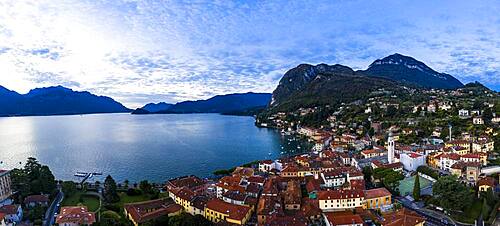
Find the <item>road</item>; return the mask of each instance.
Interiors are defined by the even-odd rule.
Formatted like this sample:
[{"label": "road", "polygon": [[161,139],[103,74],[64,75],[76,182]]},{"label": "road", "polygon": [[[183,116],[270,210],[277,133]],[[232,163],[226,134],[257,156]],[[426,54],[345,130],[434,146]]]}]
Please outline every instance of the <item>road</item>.
[{"label": "road", "polygon": [[56,197],[47,210],[45,215],[44,226],[51,226],[55,223],[55,219],[54,215],[59,211],[59,205],[62,201],[64,197],[64,193],[62,191],[60,186],[58,186],[58,189],[59,191]]}]

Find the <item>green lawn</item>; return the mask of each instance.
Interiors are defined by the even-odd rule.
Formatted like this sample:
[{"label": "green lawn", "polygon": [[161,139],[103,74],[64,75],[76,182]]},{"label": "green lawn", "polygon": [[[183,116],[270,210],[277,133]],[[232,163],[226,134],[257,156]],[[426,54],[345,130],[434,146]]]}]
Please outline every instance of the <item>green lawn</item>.
[{"label": "green lawn", "polygon": [[[405,178],[404,180],[400,181],[399,190],[401,195],[404,196],[408,194],[411,195],[413,194],[413,191],[415,176],[411,176],[413,177]],[[420,177],[420,188],[422,189],[430,185],[431,183],[432,182],[422,177]]]},{"label": "green lawn", "polygon": [[60,204],[63,206],[75,206],[82,205],[87,206],[88,210],[90,211],[94,211],[98,210],[100,204],[99,200],[96,196],[88,195],[87,195],[80,191],[77,191],[72,195],[66,198],[64,198],[63,202]]}]

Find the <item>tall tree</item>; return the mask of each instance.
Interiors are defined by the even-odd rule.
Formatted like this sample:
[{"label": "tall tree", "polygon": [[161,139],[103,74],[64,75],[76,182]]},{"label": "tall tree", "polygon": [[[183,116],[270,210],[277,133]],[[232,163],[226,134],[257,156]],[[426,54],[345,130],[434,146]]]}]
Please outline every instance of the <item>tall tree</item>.
[{"label": "tall tree", "polygon": [[466,206],[470,206],[474,199],[474,194],[472,190],[468,187],[459,182],[455,176],[444,176],[439,178],[433,186],[433,194],[439,202],[440,206],[448,210],[463,210]]},{"label": "tall tree", "polygon": [[117,186],[115,180],[109,175],[108,175],[105,180],[104,185],[104,189],[103,194],[104,192],[104,198],[106,202],[111,203],[119,202],[120,198],[117,192]]},{"label": "tall tree", "polygon": [[415,178],[413,192],[413,198],[417,201],[421,200],[420,199],[420,183],[418,173]]}]

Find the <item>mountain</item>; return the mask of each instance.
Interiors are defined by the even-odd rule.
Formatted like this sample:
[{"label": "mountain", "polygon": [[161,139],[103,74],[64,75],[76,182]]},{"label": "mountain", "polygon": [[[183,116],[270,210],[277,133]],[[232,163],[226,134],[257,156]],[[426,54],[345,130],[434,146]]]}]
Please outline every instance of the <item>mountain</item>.
[{"label": "mountain", "polygon": [[310,107],[319,105],[334,104],[339,104],[343,102],[351,102],[368,96],[373,92],[382,90],[389,91],[396,91],[404,88],[398,84],[399,83],[384,78],[374,77],[370,77],[355,71],[348,67],[339,64],[333,65],[320,64],[315,66],[307,64],[302,64],[287,71],[280,81],[279,84],[272,94],[272,100],[270,106],[270,110],[276,110],[283,111],[294,110],[301,107]]},{"label": "mountain", "polygon": [[164,103],[166,102],[162,102],[158,103],[151,103],[147,104],[141,108],[149,112],[153,112],[166,111],[170,109],[175,104]]},{"label": "mountain", "polygon": [[155,112],[149,111],[143,108],[137,110],[132,113],[136,114],[160,113],[239,113],[243,114],[246,112],[252,112],[256,109],[261,108],[265,108],[269,103],[271,98],[271,94],[265,93],[241,93],[222,95],[215,96],[206,100],[188,101],[180,102],[170,107],[169,109]]},{"label": "mountain", "polygon": [[111,98],[103,96],[97,96],[85,91],[81,92],[72,90],[61,86],[57,86],[34,89],[23,95],[0,86],[0,116],[9,116],[14,115],[18,116],[31,115],[53,115],[76,114],[103,113],[108,113],[129,112],[130,110]]},{"label": "mountain", "polygon": [[387,57],[375,61],[365,70],[356,71],[346,66],[337,64],[333,65],[321,64],[315,65],[305,64],[301,64],[296,67],[291,69],[284,74],[277,87],[273,92],[269,110],[280,111],[294,110],[301,107],[308,107],[320,105],[333,105],[367,98],[381,93],[391,93],[402,94],[403,89],[414,88],[433,88],[452,89],[464,87],[462,83],[452,76],[444,73],[437,72],[425,65],[425,64],[410,57],[399,54],[394,54]]},{"label": "mountain", "polygon": [[420,86],[426,88],[449,89],[456,89],[464,86],[459,80],[448,74],[437,72],[421,62],[411,57],[396,53],[381,59],[376,60],[363,72],[369,76],[373,76],[382,77],[407,84]]}]

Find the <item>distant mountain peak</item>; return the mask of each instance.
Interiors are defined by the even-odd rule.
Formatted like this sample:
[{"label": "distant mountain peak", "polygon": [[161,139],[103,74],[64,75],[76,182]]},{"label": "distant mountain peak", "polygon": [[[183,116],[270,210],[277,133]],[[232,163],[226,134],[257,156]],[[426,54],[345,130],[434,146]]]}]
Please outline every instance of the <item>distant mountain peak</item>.
[{"label": "distant mountain peak", "polygon": [[364,72],[369,75],[383,77],[397,81],[416,85],[429,88],[438,88],[451,89],[463,87],[462,83],[452,76],[448,74],[438,72],[429,67],[424,63],[415,59],[415,58],[396,53],[383,58],[375,60]]}]

